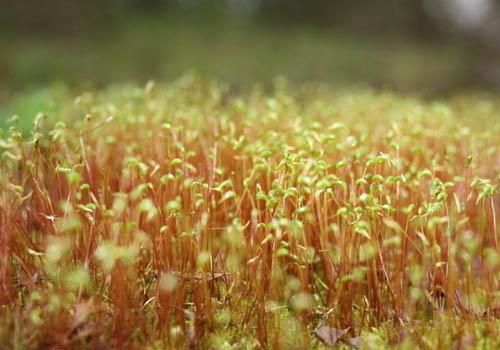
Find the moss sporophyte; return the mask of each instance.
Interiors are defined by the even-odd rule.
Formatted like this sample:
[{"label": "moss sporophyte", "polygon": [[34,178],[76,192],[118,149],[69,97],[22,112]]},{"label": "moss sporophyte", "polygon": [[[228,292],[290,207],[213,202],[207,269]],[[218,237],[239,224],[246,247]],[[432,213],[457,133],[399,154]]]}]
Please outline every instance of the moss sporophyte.
[{"label": "moss sporophyte", "polygon": [[500,260],[498,237],[500,146],[499,100],[470,96],[452,97],[443,102],[426,102],[410,97],[362,90],[340,94],[325,87],[289,88],[281,84],[268,94],[259,89],[236,93],[222,84],[188,76],[167,84],[148,84],[146,88],[118,86],[73,97],[69,92],[54,98],[58,113],[36,115],[32,131],[16,129],[17,117],[0,136],[0,341],[7,348],[190,348],[248,348],[303,349],[330,346],[429,348],[500,347],[498,311]]}]

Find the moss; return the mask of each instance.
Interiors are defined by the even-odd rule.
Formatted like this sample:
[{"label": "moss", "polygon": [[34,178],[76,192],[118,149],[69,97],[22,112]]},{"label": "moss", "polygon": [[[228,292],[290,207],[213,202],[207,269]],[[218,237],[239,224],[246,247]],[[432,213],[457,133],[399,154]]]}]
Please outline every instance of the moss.
[{"label": "moss", "polygon": [[352,341],[364,348],[447,348],[456,346],[492,348],[498,345],[498,257],[496,246],[499,176],[498,139],[500,102],[494,96],[457,96],[444,101],[423,101],[414,97],[362,90],[341,93],[324,86],[289,87],[284,80],[277,81],[273,91],[265,93],[259,88],[237,94],[225,84],[188,75],[170,83],[148,84],[146,88],[120,85],[75,96],[69,93],[51,95],[53,110],[35,121],[33,129],[22,133],[13,128],[1,135],[0,184],[0,260],[2,311],[0,318],[0,336],[9,347],[154,348],[218,348],[238,349],[269,348],[298,349],[327,347],[314,333],[319,324],[341,330],[337,346],[347,348]]}]

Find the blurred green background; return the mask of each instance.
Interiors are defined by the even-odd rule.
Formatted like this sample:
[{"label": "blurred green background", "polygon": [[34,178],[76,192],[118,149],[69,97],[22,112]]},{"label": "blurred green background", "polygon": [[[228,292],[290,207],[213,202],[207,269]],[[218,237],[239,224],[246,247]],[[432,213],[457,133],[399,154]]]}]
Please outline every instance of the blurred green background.
[{"label": "blurred green background", "polygon": [[150,79],[159,80],[175,78],[189,71],[230,82],[237,90],[258,83],[269,86],[276,76],[284,76],[292,83],[319,82],[342,88],[365,86],[406,92],[427,96],[439,96],[472,89],[495,89],[500,85],[499,56],[500,31],[496,32],[500,18],[498,1],[492,0],[336,0],[219,0],[50,0],[38,1],[0,0],[0,112],[4,120],[13,111],[27,115],[51,108],[52,96],[66,91],[96,88],[119,83],[143,83]]}]

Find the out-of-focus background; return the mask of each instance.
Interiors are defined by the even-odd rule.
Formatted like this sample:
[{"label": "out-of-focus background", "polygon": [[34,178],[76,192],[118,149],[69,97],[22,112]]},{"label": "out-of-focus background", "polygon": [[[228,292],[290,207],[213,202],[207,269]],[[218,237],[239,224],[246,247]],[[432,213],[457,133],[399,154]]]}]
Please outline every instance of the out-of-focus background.
[{"label": "out-of-focus background", "polygon": [[280,74],[292,82],[316,81],[344,87],[363,85],[427,95],[445,94],[466,89],[490,89],[500,87],[500,1],[493,0],[211,0],[0,0],[0,102],[16,92],[36,89],[43,96],[43,88],[60,83],[72,87],[97,87],[110,84],[174,78],[190,70],[206,76],[223,79],[237,86],[246,86],[257,82],[267,84]]}]

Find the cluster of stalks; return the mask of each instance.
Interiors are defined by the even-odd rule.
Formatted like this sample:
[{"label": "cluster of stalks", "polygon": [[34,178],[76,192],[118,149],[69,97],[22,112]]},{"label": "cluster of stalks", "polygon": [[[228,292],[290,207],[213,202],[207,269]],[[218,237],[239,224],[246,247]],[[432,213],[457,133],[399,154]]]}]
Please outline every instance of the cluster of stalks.
[{"label": "cluster of stalks", "polygon": [[493,345],[498,332],[500,258],[498,236],[500,162],[498,113],[500,104],[491,99],[428,103],[409,98],[366,92],[344,95],[317,86],[289,90],[280,80],[270,94],[257,88],[247,94],[235,94],[225,86],[189,76],[167,86],[120,87],[56,102],[66,107],[60,115],[37,115],[31,133],[11,128],[0,139],[0,343],[2,348],[117,348],[307,348],[324,346],[312,334],[318,324],[344,331],[343,337],[371,341],[373,329],[384,329],[386,343],[405,342],[425,349],[477,341],[483,334]]}]

